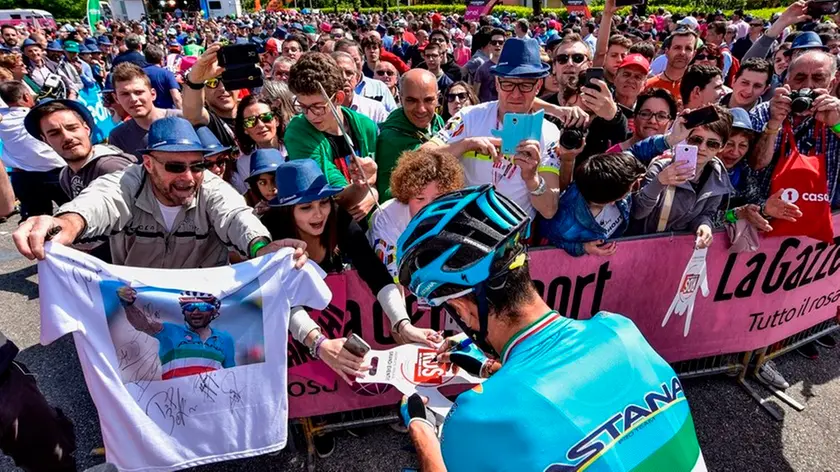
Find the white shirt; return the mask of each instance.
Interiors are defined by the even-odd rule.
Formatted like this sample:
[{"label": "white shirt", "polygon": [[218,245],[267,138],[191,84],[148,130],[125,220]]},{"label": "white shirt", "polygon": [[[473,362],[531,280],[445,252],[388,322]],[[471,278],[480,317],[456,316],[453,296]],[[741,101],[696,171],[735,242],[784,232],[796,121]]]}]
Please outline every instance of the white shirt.
[{"label": "white shirt", "polygon": [[602,208],[602,210],[595,218],[596,222],[604,229],[608,237],[614,233],[623,219],[620,211],[614,203],[610,203]]},{"label": "white shirt", "polygon": [[383,122],[388,118],[389,114],[384,105],[380,102],[361,96],[360,94],[354,93],[352,98],[351,109],[364,115],[371,119],[378,124]]},{"label": "white shirt", "polygon": [[167,206],[159,201],[157,201],[167,231],[171,231],[174,223],[175,219],[181,210],[181,206]]},{"label": "white shirt", "polygon": [[0,139],[3,143],[2,154],[0,158],[7,167],[33,172],[45,172],[64,167],[66,163],[50,146],[32,136],[26,131],[23,121],[30,108],[20,107],[0,108]]},{"label": "white shirt", "polygon": [[[45,345],[72,332],[88,389],[98,411],[107,460],[121,470],[165,472],[278,451],[287,444],[288,405],[287,388],[287,366],[288,320],[291,305],[325,309],[332,295],[323,280],[324,274],[313,262],[298,270],[294,269],[290,249],[231,266],[205,269],[171,270],[114,266],[64,246],[48,243],[46,260],[38,264],[41,293],[41,343]],[[208,334],[187,326],[181,307],[196,295],[187,292],[204,292],[217,298],[221,307],[212,310]],[[125,308],[116,291],[128,284],[137,292],[136,302]]]},{"label": "white shirt", "polygon": [[377,209],[373,212],[370,222],[370,228],[367,234],[370,245],[393,277],[398,281],[398,268],[396,262],[396,248],[399,238],[407,227],[411,219],[408,205],[402,203],[395,199],[391,199],[381,205],[381,210]]},{"label": "white shirt", "polygon": [[381,102],[389,113],[398,108],[398,106],[393,96],[385,83],[381,81],[363,76],[357,87],[356,85],[355,93],[370,99]]},{"label": "white shirt", "polygon": [[[459,157],[464,169],[466,186],[480,185],[489,183],[494,184],[499,192],[516,202],[524,211],[533,217],[536,213],[530,201],[530,193],[521,177],[521,169],[510,161],[496,165],[489,156],[478,154],[471,151]],[[498,116],[498,101],[492,101],[462,109],[448,121],[444,128],[439,131],[432,140],[442,144],[452,144],[469,137],[492,137],[491,130],[502,128]],[[560,132],[554,124],[543,119],[540,147],[542,154],[538,172],[551,172],[559,174],[560,162],[557,151]]]}]

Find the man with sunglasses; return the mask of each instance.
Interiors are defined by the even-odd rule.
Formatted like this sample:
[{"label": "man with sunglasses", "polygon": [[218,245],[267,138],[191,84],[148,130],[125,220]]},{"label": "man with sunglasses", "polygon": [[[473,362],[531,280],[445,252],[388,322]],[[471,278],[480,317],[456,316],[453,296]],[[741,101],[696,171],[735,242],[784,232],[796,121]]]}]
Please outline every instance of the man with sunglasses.
[{"label": "man with sunglasses", "polygon": [[765,28],[765,21],[758,17],[750,18],[748,34],[740,39],[736,40],[732,48],[732,55],[739,60],[741,60],[749,50],[754,43],[763,35]]},{"label": "man with sunglasses", "polygon": [[504,156],[500,150],[501,140],[492,136],[503,136],[502,124],[507,113],[529,114],[544,79],[551,68],[540,61],[539,44],[532,38],[525,39],[511,38],[506,42],[498,63],[493,70],[500,99],[460,110],[425,147],[439,147],[460,159],[465,169],[465,185],[495,184],[499,192],[512,199],[532,216],[539,212],[544,218],[551,218],[557,210],[559,192],[569,183],[576,150],[565,150],[558,145],[560,133],[554,124],[543,119],[540,138],[518,142],[514,156]]},{"label": "man with sunglasses", "polygon": [[199,58],[190,70],[185,79],[183,90],[183,116],[195,126],[207,126],[224,146],[237,147],[234,131],[235,125],[235,118],[238,101],[237,96],[227,91],[219,78],[225,70],[218,65],[217,55],[223,44],[216,43],[210,46]]},{"label": "man with sunglasses", "polygon": [[45,256],[44,244],[47,239],[63,245],[110,241],[113,263],[118,265],[178,269],[222,266],[227,264],[232,249],[247,257],[258,257],[285,247],[296,247],[295,260],[298,267],[305,263],[304,243],[294,240],[271,241],[270,234],[236,190],[221,179],[208,172],[204,157],[207,152],[190,123],[180,117],[168,117],[154,122],[149,131],[149,147],[140,151],[144,162],[98,178],[72,201],[61,206],[55,216],[42,216],[25,221],[12,236],[17,248],[26,258],[43,260]]},{"label": "man with sunglasses", "polygon": [[[493,56],[499,57],[506,38],[505,31],[500,28],[493,29],[488,32],[483,29],[474,36],[476,51],[464,67],[468,74],[470,83],[475,83],[475,76],[479,68]],[[487,29],[491,28],[488,25]]]},{"label": "man with sunglasses", "polygon": [[382,103],[389,113],[398,107],[390,91],[385,83],[377,79],[366,77],[363,72],[363,56],[360,45],[352,39],[340,39],[335,44],[334,52],[346,52],[352,57],[356,65],[360,79],[358,84],[355,89],[355,93],[365,97]]},{"label": "man with sunglasses", "polygon": [[570,34],[565,36],[555,49],[553,58],[554,76],[560,89],[557,95],[557,104],[562,106],[574,96],[579,88],[579,81],[581,74],[591,66],[592,52],[579,35],[575,34]]}]

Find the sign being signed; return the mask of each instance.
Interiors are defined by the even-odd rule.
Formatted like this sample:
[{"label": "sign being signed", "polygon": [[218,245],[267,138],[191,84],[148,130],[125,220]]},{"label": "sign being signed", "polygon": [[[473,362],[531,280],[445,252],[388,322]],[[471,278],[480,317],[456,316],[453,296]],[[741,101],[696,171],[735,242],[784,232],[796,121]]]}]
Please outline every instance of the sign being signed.
[{"label": "sign being signed", "polygon": [[287,418],[286,383],[288,313],[291,306],[303,305],[323,310],[331,297],[320,270],[312,264],[300,270],[293,269],[289,250],[230,267],[188,270],[159,270],[111,266],[87,255],[59,245],[49,245],[47,260],[39,264],[43,345],[72,331],[90,393],[100,413],[107,460],[122,470],[180,470],[208,463],[273,452],[285,447]]}]

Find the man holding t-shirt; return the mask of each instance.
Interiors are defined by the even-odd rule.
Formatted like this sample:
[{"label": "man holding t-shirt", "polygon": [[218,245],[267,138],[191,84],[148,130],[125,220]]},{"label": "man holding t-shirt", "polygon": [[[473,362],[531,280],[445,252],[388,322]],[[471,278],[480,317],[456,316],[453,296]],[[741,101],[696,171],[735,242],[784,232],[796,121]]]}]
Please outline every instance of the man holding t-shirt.
[{"label": "man holding t-shirt", "polygon": [[[290,71],[289,87],[296,96],[297,105],[301,112],[290,121],[286,129],[286,136],[295,138],[285,140],[289,160],[309,158],[315,160],[326,176],[330,185],[344,187],[344,191],[337,196],[339,204],[347,210],[358,221],[363,221],[379,198],[375,186],[377,165],[370,156],[375,152],[378,129],[376,123],[369,118],[348,108],[340,106],[345,97],[343,76],[340,68],[330,56],[317,52],[303,54]],[[339,111],[339,122],[333,114],[319,84]],[[346,138],[341,134],[346,130],[353,145],[353,150],[348,146]],[[362,179],[362,175],[368,178],[366,182]]]}]

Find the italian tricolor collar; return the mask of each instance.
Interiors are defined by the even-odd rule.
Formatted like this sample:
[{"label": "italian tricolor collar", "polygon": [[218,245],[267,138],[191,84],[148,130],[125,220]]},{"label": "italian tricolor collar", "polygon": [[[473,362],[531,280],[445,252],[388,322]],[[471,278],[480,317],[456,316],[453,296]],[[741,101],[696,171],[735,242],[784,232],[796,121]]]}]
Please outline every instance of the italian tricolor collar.
[{"label": "italian tricolor collar", "polygon": [[501,361],[503,365],[506,362],[512,350],[527,338],[540,331],[561,317],[559,313],[553,310],[547,313],[540,318],[521,330],[506,343],[501,354]]}]

